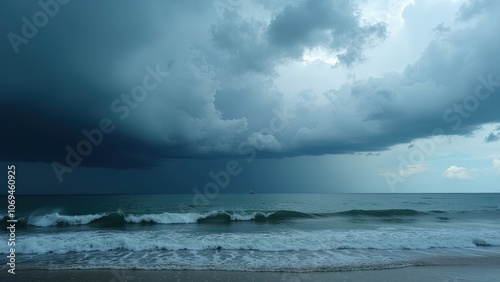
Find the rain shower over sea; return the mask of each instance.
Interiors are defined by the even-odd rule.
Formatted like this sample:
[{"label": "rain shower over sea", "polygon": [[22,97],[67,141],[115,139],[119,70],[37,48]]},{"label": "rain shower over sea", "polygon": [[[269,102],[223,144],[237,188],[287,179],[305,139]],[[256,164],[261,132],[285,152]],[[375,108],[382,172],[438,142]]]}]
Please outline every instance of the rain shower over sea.
[{"label": "rain shower over sea", "polygon": [[[82,195],[60,196],[17,196],[16,254],[18,269],[164,269],[310,272],[315,271],[341,271],[395,268],[418,265],[459,264],[463,261],[479,257],[500,258],[500,194],[220,194],[204,206],[193,205],[193,195]],[[7,217],[2,213],[2,230],[7,224]],[[5,244],[1,249],[2,254],[9,254]]]}]

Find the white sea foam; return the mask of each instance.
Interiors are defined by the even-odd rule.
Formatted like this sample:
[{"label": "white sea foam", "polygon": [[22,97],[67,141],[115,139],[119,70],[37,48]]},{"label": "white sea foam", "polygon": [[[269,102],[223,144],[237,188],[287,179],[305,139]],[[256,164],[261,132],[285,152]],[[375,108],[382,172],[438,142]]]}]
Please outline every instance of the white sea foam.
[{"label": "white sea foam", "polygon": [[[478,246],[500,246],[500,230],[483,229],[471,230],[416,228],[402,228],[397,230],[353,230],[291,231],[259,233],[188,234],[182,232],[166,230],[156,231],[90,231],[66,233],[38,233],[26,235],[19,233],[19,241],[24,242],[16,248],[18,253],[31,254],[82,252],[118,250],[143,251],[166,250],[250,250],[274,252],[289,251],[313,251],[347,249],[412,250],[421,250],[433,248],[474,248]],[[4,247],[3,252],[8,252]]]},{"label": "white sea foam", "polygon": [[[349,210],[336,213],[322,214],[310,214],[292,211],[281,210],[279,211],[236,211],[214,210],[212,211],[202,212],[180,213],[170,212],[143,214],[125,214],[120,211],[113,213],[107,213],[76,215],[63,215],[58,212],[55,212],[43,215],[31,215],[26,222],[30,225],[45,227],[60,225],[79,225],[88,224],[98,219],[103,223],[109,222],[114,223],[118,222],[135,224],[140,223],[173,224],[190,224],[207,221],[211,222],[230,221],[251,221],[255,220],[270,221],[281,221],[297,219],[325,217],[349,217],[364,218],[369,217],[377,219],[415,217],[424,217],[434,218],[437,214],[421,212],[413,210]],[[117,215],[122,218],[116,218]]]},{"label": "white sea foam", "polygon": [[202,218],[204,215],[197,213],[172,213],[164,212],[166,213],[156,214],[133,215],[129,215],[125,217],[125,221],[129,223],[141,223],[145,222],[165,224],[188,223],[196,223],[198,219]]},{"label": "white sea foam", "polygon": [[[124,217],[124,222],[129,223],[146,223],[169,224],[180,224],[197,223],[200,219],[217,218],[217,217],[233,221],[248,221],[256,219],[257,216],[267,217],[273,214],[273,212],[230,212],[220,210],[222,211],[214,211],[198,213],[168,213],[170,212],[137,215],[133,214],[125,215],[120,212],[116,212]],[[28,225],[43,227],[47,227],[59,225],[82,225],[87,224],[112,214],[108,213],[93,214],[79,215],[62,215],[57,212],[39,216],[30,216],[27,221]]]},{"label": "white sea foam", "polygon": [[104,217],[106,214],[102,213],[102,214],[75,215],[61,215],[57,213],[53,213],[41,216],[35,216],[29,217],[27,223],[30,225],[42,227],[55,226],[59,224],[80,225],[87,224],[97,219]]},{"label": "white sea foam", "polygon": [[[201,219],[214,218],[218,216],[223,218],[225,217],[233,221],[247,221],[252,220],[256,218],[257,212],[248,213],[242,212],[241,213],[222,211],[210,211],[212,212],[198,213],[169,213],[167,212],[159,214],[130,215],[125,217],[125,221],[129,223],[146,223],[144,222],[153,223],[166,224],[189,223],[197,223]],[[259,214],[265,215],[263,212]]]}]

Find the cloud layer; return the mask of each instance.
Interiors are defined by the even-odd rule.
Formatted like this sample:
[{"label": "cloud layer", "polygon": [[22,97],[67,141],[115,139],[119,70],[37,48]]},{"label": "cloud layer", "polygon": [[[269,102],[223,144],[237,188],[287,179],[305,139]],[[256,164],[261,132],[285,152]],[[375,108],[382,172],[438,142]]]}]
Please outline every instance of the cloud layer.
[{"label": "cloud layer", "polygon": [[[0,118],[5,121],[1,126],[0,155],[2,160],[64,162],[70,147],[76,150],[79,143],[87,138],[81,131],[98,128],[103,118],[109,118],[117,129],[103,137],[103,141],[81,164],[88,166],[123,168],[153,166],[174,158],[216,158],[241,155],[249,147],[258,148],[260,157],[279,157],[381,151],[394,145],[429,136],[435,133],[468,135],[484,123],[499,122],[500,60],[496,52],[500,49],[500,3],[493,1],[474,1],[462,6],[453,27],[441,27],[420,58],[400,72],[348,83],[321,94],[305,89],[288,100],[277,88],[273,80],[279,75],[278,67],[301,60],[306,52],[320,49],[335,57],[339,67],[351,67],[363,61],[366,50],[381,42],[389,35],[385,22],[369,23],[364,21],[357,1],[322,1],[302,0],[285,4],[254,2],[231,5],[214,5],[208,1],[175,2],[151,1],[145,3],[112,1],[104,3],[96,1],[74,2],[59,6],[58,12],[26,43],[19,43],[17,55],[9,39],[2,41],[0,48],[2,60],[0,90]],[[3,34],[14,33],[23,37],[23,17],[33,22],[33,14],[44,9],[37,5],[2,3],[0,15],[6,22],[0,29]],[[132,95],[150,74],[148,67],[169,73],[144,98],[129,105],[125,97]],[[250,5],[263,16],[254,18],[241,5]],[[128,115],[112,106],[117,99],[120,106],[128,105]]]},{"label": "cloud layer", "polygon": [[445,176],[445,177],[453,179],[459,179],[461,180],[472,179],[471,173],[465,167],[451,166],[442,174]]}]

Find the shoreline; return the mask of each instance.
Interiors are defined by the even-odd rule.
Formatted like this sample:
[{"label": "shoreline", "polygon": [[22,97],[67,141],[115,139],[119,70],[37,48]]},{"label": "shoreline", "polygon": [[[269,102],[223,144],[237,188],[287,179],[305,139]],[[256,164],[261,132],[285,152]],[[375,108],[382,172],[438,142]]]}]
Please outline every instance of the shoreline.
[{"label": "shoreline", "polygon": [[500,277],[500,269],[497,265],[489,264],[483,265],[476,264],[472,265],[446,266],[415,266],[391,269],[373,270],[363,270],[340,272],[322,272],[300,273],[274,272],[258,272],[191,270],[18,270],[15,275],[9,274],[4,270],[0,276],[3,281],[37,281],[41,282],[94,281],[118,282],[145,281],[151,282],[162,281],[239,281],[243,282],[258,281],[289,281],[298,282],[313,281],[317,282],[342,281],[436,281],[448,282],[469,281],[494,281]]}]

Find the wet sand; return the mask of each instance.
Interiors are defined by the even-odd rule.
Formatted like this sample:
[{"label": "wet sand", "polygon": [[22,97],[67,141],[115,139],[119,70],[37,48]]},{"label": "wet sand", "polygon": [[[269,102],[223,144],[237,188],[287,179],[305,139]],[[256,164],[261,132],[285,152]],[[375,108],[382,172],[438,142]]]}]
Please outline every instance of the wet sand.
[{"label": "wet sand", "polygon": [[149,282],[164,281],[235,281],[248,282],[279,281],[302,282],[309,281],[313,282],[334,281],[434,281],[448,282],[471,281],[500,281],[500,266],[494,263],[483,263],[483,264],[451,266],[423,266],[392,269],[338,272],[293,273],[275,272],[254,272],[218,271],[136,270],[18,270],[15,275],[10,274],[3,270],[0,276],[0,280],[5,281],[42,282],[95,281],[118,282],[145,281]]}]

